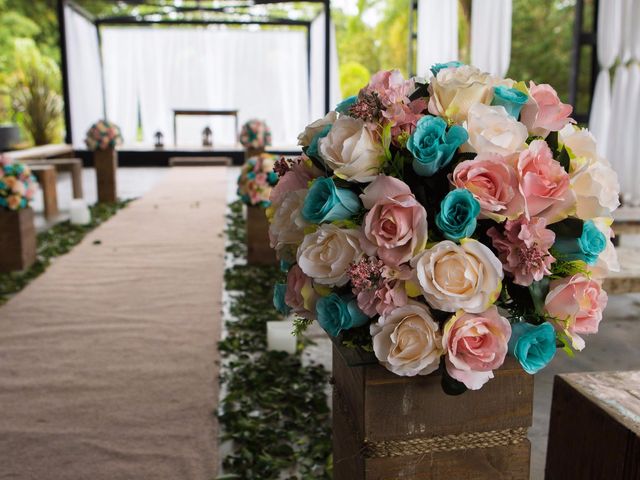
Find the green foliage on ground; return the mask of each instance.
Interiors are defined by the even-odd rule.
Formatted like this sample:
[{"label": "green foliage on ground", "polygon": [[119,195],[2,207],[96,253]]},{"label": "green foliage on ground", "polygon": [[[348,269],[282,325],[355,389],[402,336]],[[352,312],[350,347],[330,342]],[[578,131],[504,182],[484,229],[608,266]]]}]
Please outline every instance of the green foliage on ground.
[{"label": "green foliage on ground", "polygon": [[47,230],[38,234],[37,239],[37,260],[30,268],[22,272],[0,273],[0,305],[6,302],[10,297],[24,288],[27,284],[45,271],[56,257],[66,254],[75,246],[80,243],[87,234],[110,218],[119,210],[127,205],[132,200],[126,200],[113,203],[99,203],[90,207],[92,219],[88,225],[73,225],[68,221],[59,223]]},{"label": "green foliage on ground", "polygon": [[328,373],[320,366],[303,366],[298,355],[266,350],[266,322],[280,318],[272,305],[273,285],[278,281],[283,281],[284,275],[278,268],[267,266],[248,266],[241,263],[246,254],[245,241],[246,233],[241,201],[231,203],[227,223],[228,252],[232,257],[232,266],[225,271],[225,288],[229,294],[228,318],[225,323],[226,335],[219,343],[219,350],[223,359],[221,378],[224,394],[220,404],[218,416],[224,431],[223,441],[232,441],[231,452],[222,462],[227,474],[219,479],[267,480],[272,479],[331,479],[331,448],[330,416],[325,390],[328,384]]}]

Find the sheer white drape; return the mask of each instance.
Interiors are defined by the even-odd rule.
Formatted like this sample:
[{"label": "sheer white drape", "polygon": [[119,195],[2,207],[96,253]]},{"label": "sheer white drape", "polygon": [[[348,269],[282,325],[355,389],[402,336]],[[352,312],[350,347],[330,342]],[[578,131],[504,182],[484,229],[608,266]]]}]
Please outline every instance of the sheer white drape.
[{"label": "sheer white drape", "polygon": [[[309,118],[306,32],[297,30],[270,30],[223,28],[153,28],[141,27],[123,28],[109,27],[102,30],[108,115],[128,132],[135,133],[139,105],[145,143],[152,143],[154,132],[161,130],[167,144],[173,143],[173,109],[238,109],[240,123],[251,118],[264,119],[271,128],[274,145],[294,145],[299,131],[308,123]],[[214,143],[221,145],[235,144],[237,135],[232,118],[199,117],[193,118],[184,117],[178,120],[178,143],[182,145],[200,145],[202,128],[208,125],[214,130]],[[136,135],[125,138],[130,143]]]},{"label": "sheer white drape", "polygon": [[431,76],[429,69],[434,64],[457,60],[459,55],[458,50],[458,0],[419,0],[418,7],[417,32],[417,75],[427,77]]},{"label": "sheer white drape", "polygon": [[64,11],[66,31],[67,73],[69,84],[69,97],[71,120],[71,132],[74,148],[84,148],[84,140],[86,132],[93,123],[105,116],[100,63],[100,54],[96,27],[90,22],[71,8],[67,6]]},{"label": "sheer white drape", "polygon": [[[310,93],[310,118],[313,120],[322,117],[327,113],[325,107],[325,18],[324,14],[320,14],[312,23],[310,33],[311,41],[310,64],[310,74],[311,78]],[[335,34],[335,26],[331,22],[331,33],[330,42],[331,46],[330,61],[330,107],[332,110],[341,99],[341,95],[339,81],[339,68],[336,39]]]},{"label": "sheer white drape", "polygon": [[512,0],[473,0],[471,26],[471,63],[482,70],[501,77],[505,76],[509,68],[511,52]]}]

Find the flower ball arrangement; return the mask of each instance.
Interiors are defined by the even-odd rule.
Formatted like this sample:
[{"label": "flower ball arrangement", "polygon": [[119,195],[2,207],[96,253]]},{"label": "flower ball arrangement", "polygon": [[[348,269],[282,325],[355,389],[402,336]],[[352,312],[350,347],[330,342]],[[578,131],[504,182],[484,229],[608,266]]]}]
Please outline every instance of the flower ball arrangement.
[{"label": "flower ball arrangement", "polygon": [[112,150],[122,145],[123,141],[120,128],[114,123],[107,120],[100,120],[91,126],[86,135],[85,142],[89,150],[93,151],[102,150]]},{"label": "flower ball arrangement", "polygon": [[247,160],[243,166],[238,181],[238,186],[237,193],[240,197],[243,203],[250,206],[259,206],[265,208],[270,205],[270,196],[272,189],[277,183],[279,179],[278,174],[273,170],[277,159],[274,155],[262,153]]},{"label": "flower ball arrangement", "polygon": [[242,146],[249,149],[262,150],[267,146],[271,146],[271,132],[265,121],[257,119],[251,119],[242,126],[239,136],[239,140]]},{"label": "flower ball arrangement", "polygon": [[26,208],[28,208],[38,189],[38,184],[30,169],[26,164],[14,162],[5,156],[0,155],[0,207],[14,211]]},{"label": "flower ball arrangement", "polygon": [[598,154],[593,136],[569,117],[573,108],[561,102],[552,86],[495,77],[472,66],[455,62],[434,65],[430,82],[403,78],[399,71],[379,71],[358,94],[343,101],[331,113],[309,125],[298,138],[304,153],[298,160],[288,163],[270,197],[270,243],[288,267],[287,283],[275,287],[275,305],[302,318],[301,326],[315,319],[332,336],[340,336],[340,341],[374,352],[381,365],[399,376],[427,375],[443,365],[443,386],[448,393],[481,388],[510,354],[532,375],[545,366],[560,346],[570,354],[585,347],[585,336],[597,332],[608,297],[601,284],[608,271],[618,268],[612,242],[612,212],[618,207],[618,181],[608,162]]}]

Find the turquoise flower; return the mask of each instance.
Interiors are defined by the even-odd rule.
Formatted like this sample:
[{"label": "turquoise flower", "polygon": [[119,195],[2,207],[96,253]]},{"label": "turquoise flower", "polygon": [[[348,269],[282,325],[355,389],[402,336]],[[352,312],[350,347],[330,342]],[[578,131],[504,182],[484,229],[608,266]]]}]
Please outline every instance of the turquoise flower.
[{"label": "turquoise flower", "polygon": [[257,177],[256,176],[255,172],[252,171],[247,173],[247,177],[249,180],[253,180]]},{"label": "turquoise flower", "polygon": [[534,374],[546,366],[554,357],[556,350],[556,334],[553,326],[548,322],[536,326],[525,322],[520,322],[512,325],[512,333],[508,345],[508,350],[511,355],[517,358],[525,371],[530,374]]},{"label": "turquoise flower", "polygon": [[357,95],[353,95],[353,96],[348,97],[340,102],[336,107],[335,110],[336,111],[341,114],[346,114],[348,113],[350,108],[356,103],[357,99]]},{"label": "turquoise flower", "polygon": [[437,76],[438,72],[441,70],[448,68],[456,68],[460,67],[464,65],[462,62],[456,61],[449,61],[451,62],[441,63],[437,63],[433,65],[430,69],[433,75]]},{"label": "turquoise flower", "polygon": [[314,181],[310,188],[306,197],[301,211],[303,218],[312,223],[321,223],[347,219],[357,214],[361,207],[361,204],[357,194],[348,189],[341,188],[337,188],[332,178],[326,177],[320,177]]},{"label": "turquoise flower", "polygon": [[441,118],[427,115],[418,120],[414,133],[407,140],[407,148],[413,155],[413,169],[420,176],[431,176],[450,163],[456,151],[468,138],[468,132],[461,126],[453,126],[447,130],[447,122]]},{"label": "turquoise flower", "polygon": [[338,336],[341,331],[350,329],[365,325],[370,319],[357,307],[357,300],[353,297],[342,297],[335,293],[331,294],[318,300],[316,306],[316,312],[318,321],[325,331],[334,337]]},{"label": "turquoise flower", "polygon": [[455,241],[471,236],[475,230],[477,223],[476,219],[480,212],[480,205],[471,192],[465,189],[457,189],[448,193],[441,203],[441,208],[435,219],[435,223],[447,239]]},{"label": "turquoise flower", "polygon": [[280,262],[280,270],[283,272],[288,272],[290,268],[293,264],[283,259],[281,259]]},{"label": "turquoise flower", "polygon": [[600,231],[592,220],[587,220],[583,225],[581,236],[578,238],[558,238],[554,244],[553,249],[560,253],[562,260],[572,261],[579,260],[591,265],[596,264],[599,254],[606,248],[607,240],[604,234]]},{"label": "turquoise flower", "polygon": [[273,186],[276,184],[277,184],[279,178],[276,172],[272,171],[267,173],[267,180],[269,184],[269,185]]},{"label": "turquoise flower", "polygon": [[277,311],[286,316],[290,311],[290,307],[285,303],[285,297],[287,285],[283,283],[278,283],[274,285],[273,304]]},{"label": "turquoise flower", "polygon": [[497,86],[494,90],[494,96],[491,105],[496,106],[503,106],[509,114],[518,120],[522,108],[527,102],[529,98],[528,95],[514,88],[510,88],[505,86]]},{"label": "turquoise flower", "polygon": [[318,144],[319,140],[327,136],[331,129],[332,125],[326,125],[320,132],[314,136],[306,150],[306,155],[315,158],[319,158]]}]

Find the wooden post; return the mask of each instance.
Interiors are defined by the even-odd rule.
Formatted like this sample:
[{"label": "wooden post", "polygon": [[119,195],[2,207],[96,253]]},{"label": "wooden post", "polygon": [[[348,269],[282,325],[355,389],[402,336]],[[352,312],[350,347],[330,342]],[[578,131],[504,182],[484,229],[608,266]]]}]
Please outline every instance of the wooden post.
[{"label": "wooden post", "polygon": [[247,147],[245,150],[245,162],[249,159],[253,157],[257,156],[265,152],[265,148],[264,147],[258,148]]},{"label": "wooden post", "polygon": [[34,211],[30,208],[26,208],[21,210],[13,211],[6,209],[0,209],[0,272],[6,272],[23,270],[29,267],[35,262],[37,245],[36,240],[36,235],[34,223]]},{"label": "wooden post", "polygon": [[268,232],[269,225],[264,208],[256,206],[247,206],[247,263],[250,265],[276,265],[278,262],[274,251],[270,246]]},{"label": "wooden post", "polygon": [[117,152],[113,149],[107,150],[96,150],[94,153],[94,165],[96,172],[97,179],[98,201],[102,203],[112,203],[117,201],[117,188],[116,183],[117,161]]},{"label": "wooden post", "polygon": [[508,358],[492,379],[479,391],[470,391],[458,396],[448,396],[441,390],[441,371],[426,376],[404,377],[394,375],[375,362],[357,366],[350,366],[343,348],[334,344],[333,359],[334,392],[333,401],[333,458],[334,480],[450,480],[454,479],[475,480],[497,479],[524,480],[529,478],[530,444],[525,434],[532,421],[533,377],[525,373],[514,359]]},{"label": "wooden post", "polygon": [[44,212],[46,220],[50,221],[54,220],[58,217],[59,213],[57,197],[57,175],[56,168],[52,165],[45,164],[41,165],[31,165],[30,168],[32,172],[37,179],[40,187],[43,193],[44,205]]},{"label": "wooden post", "polygon": [[608,372],[567,374],[556,376],[554,382],[545,477],[550,480],[562,479],[623,480],[636,480],[640,478],[640,392],[640,371],[630,372]]}]

